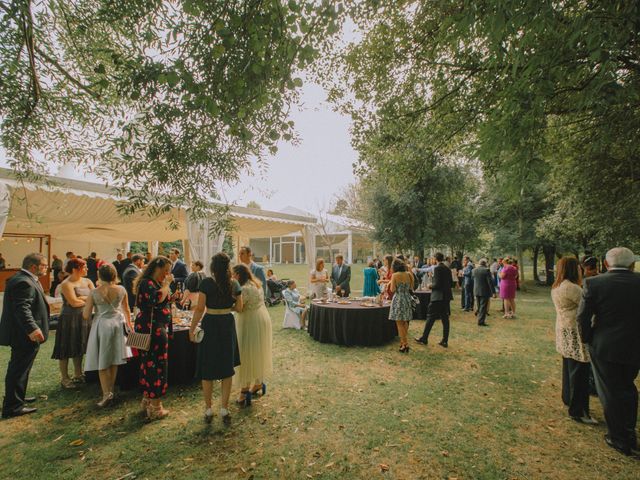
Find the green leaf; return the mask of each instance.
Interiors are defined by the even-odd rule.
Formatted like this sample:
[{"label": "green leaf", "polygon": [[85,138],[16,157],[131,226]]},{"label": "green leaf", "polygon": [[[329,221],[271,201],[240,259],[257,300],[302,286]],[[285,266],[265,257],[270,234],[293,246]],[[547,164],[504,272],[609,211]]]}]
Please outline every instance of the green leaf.
[{"label": "green leaf", "polygon": [[293,81],[293,85],[298,88],[302,87],[303,85],[303,80],[300,78],[294,78]]},{"label": "green leaf", "polygon": [[268,135],[271,140],[276,141],[280,139],[280,134],[275,130],[271,130]]},{"label": "green leaf", "polygon": [[166,74],[166,80],[169,86],[173,88],[174,87],[179,83],[180,79],[179,75],[174,71],[172,71]]}]

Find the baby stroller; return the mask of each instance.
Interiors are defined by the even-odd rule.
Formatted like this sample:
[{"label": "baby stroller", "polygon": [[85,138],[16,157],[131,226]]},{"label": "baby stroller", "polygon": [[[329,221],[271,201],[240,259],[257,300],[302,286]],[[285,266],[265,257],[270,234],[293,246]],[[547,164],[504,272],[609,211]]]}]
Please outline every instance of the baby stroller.
[{"label": "baby stroller", "polygon": [[267,282],[268,297],[266,301],[267,306],[274,306],[280,303],[283,299],[282,291],[286,288],[287,284],[285,280],[278,280],[276,281],[268,279]]}]

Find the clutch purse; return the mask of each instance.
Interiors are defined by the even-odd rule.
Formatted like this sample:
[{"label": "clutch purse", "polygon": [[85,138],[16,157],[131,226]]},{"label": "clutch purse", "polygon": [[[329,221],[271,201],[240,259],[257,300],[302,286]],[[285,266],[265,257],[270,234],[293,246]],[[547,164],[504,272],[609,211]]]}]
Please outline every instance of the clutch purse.
[{"label": "clutch purse", "polygon": [[[139,350],[149,351],[150,347],[151,337],[151,333],[142,333],[133,331],[128,334],[126,341],[126,346],[131,348],[135,348]],[[153,324],[153,308],[152,306],[150,323]]]},{"label": "clutch purse", "polygon": [[202,328],[198,327],[195,330],[194,335],[194,339],[195,343],[201,343],[204,337],[204,331]]}]

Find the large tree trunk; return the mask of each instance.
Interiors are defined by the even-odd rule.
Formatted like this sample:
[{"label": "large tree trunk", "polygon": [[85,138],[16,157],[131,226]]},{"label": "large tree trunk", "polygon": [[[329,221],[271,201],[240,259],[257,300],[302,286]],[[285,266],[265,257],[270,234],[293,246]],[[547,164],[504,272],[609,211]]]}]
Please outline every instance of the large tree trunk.
[{"label": "large tree trunk", "polygon": [[546,281],[546,286],[551,286],[554,282],[554,267],[555,261],[556,245],[543,245],[543,252],[545,259]]},{"label": "large tree trunk", "polygon": [[538,283],[540,282],[538,270],[538,261],[540,245],[536,245],[533,250],[532,256],[533,268],[533,277],[535,282]]}]

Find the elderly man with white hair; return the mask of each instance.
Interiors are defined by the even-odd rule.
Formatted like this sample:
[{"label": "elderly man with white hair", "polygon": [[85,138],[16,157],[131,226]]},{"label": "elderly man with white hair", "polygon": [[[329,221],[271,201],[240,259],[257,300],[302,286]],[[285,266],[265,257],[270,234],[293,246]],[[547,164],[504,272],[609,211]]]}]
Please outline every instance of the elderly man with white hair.
[{"label": "elderly man with white hair", "polygon": [[608,430],[605,440],[608,445],[627,456],[637,449],[636,429],[638,406],[638,392],[634,382],[640,368],[640,275],[634,273],[635,256],[629,248],[617,247],[607,251],[605,262],[609,270],[604,274],[586,279],[581,302],[578,312],[578,321],[583,342],[590,344],[590,353],[597,391],[603,408]]}]

